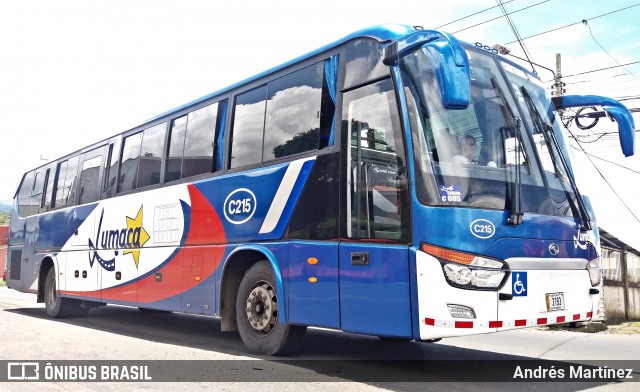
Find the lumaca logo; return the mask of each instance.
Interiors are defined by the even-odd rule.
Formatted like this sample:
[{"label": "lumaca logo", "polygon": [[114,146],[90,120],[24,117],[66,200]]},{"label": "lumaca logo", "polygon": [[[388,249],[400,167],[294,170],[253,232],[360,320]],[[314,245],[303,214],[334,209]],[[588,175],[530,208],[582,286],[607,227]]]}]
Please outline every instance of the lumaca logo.
[{"label": "lumaca logo", "polygon": [[[92,252],[89,256],[90,267],[93,267],[93,263],[97,261],[103,269],[114,272],[116,259],[119,253],[118,249],[123,249],[123,255],[132,254],[136,268],[138,268],[140,255],[140,250],[150,238],[150,237],[142,225],[143,217],[143,206],[141,206],[135,218],[126,217],[126,227],[119,229],[109,229],[102,231],[102,224],[104,216],[104,208],[102,211],[96,237],[94,242],[89,238],[89,246]],[[114,249],[114,258],[106,259],[99,255],[99,250]]]}]

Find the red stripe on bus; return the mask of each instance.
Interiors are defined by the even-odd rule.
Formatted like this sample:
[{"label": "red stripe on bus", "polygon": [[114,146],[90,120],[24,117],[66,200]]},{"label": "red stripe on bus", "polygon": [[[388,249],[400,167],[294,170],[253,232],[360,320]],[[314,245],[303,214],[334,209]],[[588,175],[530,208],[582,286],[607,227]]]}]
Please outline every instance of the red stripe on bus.
[{"label": "red stripe on bus", "polygon": [[587,314],[587,318],[591,318],[593,314],[593,312],[588,312]]},{"label": "red stripe on bus", "polygon": [[489,324],[489,328],[501,328],[503,325],[503,321],[490,321]]},{"label": "red stripe on bus", "polygon": [[573,314],[573,318],[574,322],[575,320],[579,320],[581,318],[580,315],[581,314],[575,314],[574,316]]},{"label": "red stripe on bus", "polygon": [[565,318],[567,317],[563,316],[559,316],[558,315],[557,320],[558,323],[565,322]]},{"label": "red stripe on bus", "polygon": [[518,326],[526,326],[527,324],[527,320],[515,320],[515,324],[516,328]]},{"label": "red stripe on bus", "polygon": [[434,326],[435,324],[435,320],[430,318],[425,318],[425,324],[427,325]]},{"label": "red stripe on bus", "polygon": [[455,328],[473,328],[473,322],[471,321],[456,321],[455,324]]},{"label": "red stripe on bus", "polygon": [[537,322],[538,325],[547,324],[547,318],[539,318],[538,317]]}]

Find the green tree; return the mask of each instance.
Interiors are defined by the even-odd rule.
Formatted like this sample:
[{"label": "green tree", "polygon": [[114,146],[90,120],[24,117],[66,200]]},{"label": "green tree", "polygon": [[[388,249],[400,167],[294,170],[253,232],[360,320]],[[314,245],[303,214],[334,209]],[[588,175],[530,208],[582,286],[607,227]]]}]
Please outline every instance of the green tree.
[{"label": "green tree", "polygon": [[286,156],[302,152],[310,151],[318,148],[319,127],[297,134],[291,139],[273,149],[274,156],[277,158]]},{"label": "green tree", "polygon": [[0,226],[5,226],[9,225],[10,219],[10,214],[6,212],[0,212]]}]

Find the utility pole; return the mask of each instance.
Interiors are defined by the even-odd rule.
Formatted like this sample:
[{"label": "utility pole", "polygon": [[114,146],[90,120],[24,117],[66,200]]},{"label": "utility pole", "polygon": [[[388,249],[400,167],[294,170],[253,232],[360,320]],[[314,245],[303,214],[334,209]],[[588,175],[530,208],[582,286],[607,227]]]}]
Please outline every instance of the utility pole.
[{"label": "utility pole", "polygon": [[[556,97],[561,97],[566,91],[564,88],[565,84],[562,80],[561,65],[561,54],[556,52],[556,70],[554,80],[554,85],[551,87],[555,89],[551,94]],[[558,110],[558,115],[562,118],[564,110],[560,109],[562,110]]]},{"label": "utility pole", "polygon": [[562,96],[566,91],[564,88],[566,83],[562,82],[561,63],[561,55],[560,53],[556,53],[556,65],[555,82],[553,86],[551,86],[555,88],[554,95],[557,97]]}]

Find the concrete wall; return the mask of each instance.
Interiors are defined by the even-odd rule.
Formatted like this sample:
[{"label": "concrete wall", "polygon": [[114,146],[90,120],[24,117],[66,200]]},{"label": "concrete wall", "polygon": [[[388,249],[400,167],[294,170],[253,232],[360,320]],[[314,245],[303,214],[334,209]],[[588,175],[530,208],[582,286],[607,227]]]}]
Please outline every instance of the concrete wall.
[{"label": "concrete wall", "polygon": [[604,294],[605,314],[605,321],[612,321],[612,322],[625,320],[625,308],[624,287],[620,286],[605,285],[603,289]]},{"label": "concrete wall", "polygon": [[629,320],[640,320],[640,288],[634,287],[629,287],[629,301],[627,306],[628,310],[628,316]]}]

